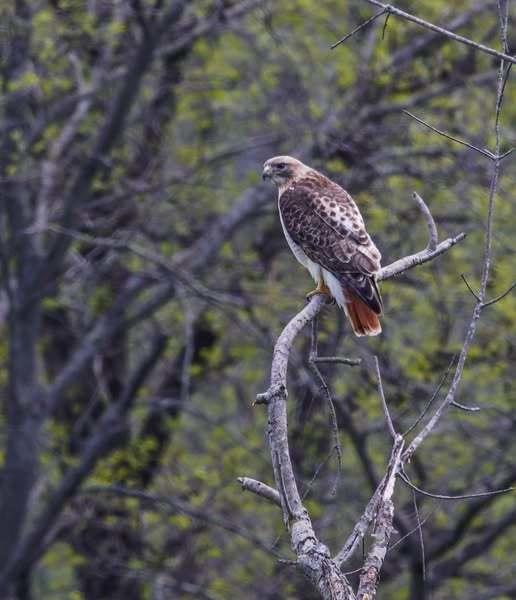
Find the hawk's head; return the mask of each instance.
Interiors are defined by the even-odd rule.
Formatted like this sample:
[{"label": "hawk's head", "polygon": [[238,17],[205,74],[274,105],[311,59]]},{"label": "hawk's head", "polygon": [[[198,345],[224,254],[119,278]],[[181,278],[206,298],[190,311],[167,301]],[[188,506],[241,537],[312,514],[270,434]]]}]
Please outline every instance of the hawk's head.
[{"label": "hawk's head", "polygon": [[277,156],[267,160],[264,164],[262,176],[263,180],[270,179],[279,187],[282,187],[306,174],[311,169],[300,161],[290,156]]}]

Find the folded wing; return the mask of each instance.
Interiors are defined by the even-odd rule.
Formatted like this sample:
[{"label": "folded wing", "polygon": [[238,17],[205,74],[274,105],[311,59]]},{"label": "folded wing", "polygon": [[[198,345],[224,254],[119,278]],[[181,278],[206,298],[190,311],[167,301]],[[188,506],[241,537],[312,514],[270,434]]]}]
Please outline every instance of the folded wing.
[{"label": "folded wing", "polygon": [[382,311],[382,301],[374,275],[380,268],[381,255],[368,234],[358,208],[351,197],[344,189],[318,173],[292,183],[280,197],[279,205],[284,225],[294,242],[299,244],[309,258],[334,275],[345,289],[357,296],[372,310],[379,315]]}]

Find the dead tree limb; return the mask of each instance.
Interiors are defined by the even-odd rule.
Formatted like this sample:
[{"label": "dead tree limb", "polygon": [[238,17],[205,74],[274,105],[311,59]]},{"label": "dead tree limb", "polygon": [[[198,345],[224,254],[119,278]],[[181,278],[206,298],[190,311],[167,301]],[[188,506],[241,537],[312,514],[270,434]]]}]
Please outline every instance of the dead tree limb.
[{"label": "dead tree limb", "polygon": [[262,497],[268,500],[281,507],[281,500],[279,492],[275,489],[257,480],[247,477],[239,477],[238,480],[241,485],[243,490],[251,491],[257,495]]},{"label": "dead tree limb", "polygon": [[[356,600],[372,600],[376,595],[379,577],[393,529],[394,507],[392,499],[398,474],[410,483],[404,475],[403,468],[426,438],[433,432],[448,408],[456,402],[455,397],[462,379],[465,363],[475,335],[482,308],[487,305],[486,294],[492,263],[493,218],[501,161],[505,155],[501,153],[500,116],[504,92],[511,64],[516,62],[516,58],[473,41],[378,0],[367,0],[382,10],[342,39],[341,43],[383,14],[393,14],[500,59],[495,112],[495,151],[484,150],[444,133],[416,117],[411,116],[437,133],[475,150],[492,162],[492,172],[488,200],[487,219],[482,266],[481,282],[478,294],[474,294],[476,302],[467,329],[451,383],[444,399],[405,450],[405,438],[396,432],[386,404],[377,359],[375,362],[380,394],[389,432],[393,439],[393,446],[385,475],[341,551],[332,559],[327,548],[315,535],[310,518],[299,494],[289,454],[286,404],[287,396],[287,370],[290,353],[296,337],[306,325],[314,320],[325,304],[325,296],[317,295],[286,325],[275,346],[272,362],[270,388],[264,393],[258,395],[257,402],[267,404],[268,412],[268,436],[274,474],[286,527],[291,526],[291,540],[298,564],[324,598],[356,598],[344,575],[339,570],[340,565],[351,556],[359,541],[363,539],[371,523],[375,521],[372,534],[373,541],[361,571]],[[429,240],[426,248],[418,253],[403,258],[381,269],[377,276],[378,281],[389,278],[436,258],[464,238],[464,233],[439,243],[435,222],[423,199],[413,194],[427,221]],[[508,1],[503,11],[501,1],[499,5],[500,30],[503,49],[507,52]],[[418,514],[418,529],[422,528]]]},{"label": "dead tree limb", "polygon": [[279,493],[285,526],[290,529],[292,547],[297,557],[297,564],[325,599],[352,600],[354,596],[352,589],[336,563],[331,557],[328,548],[316,537],[308,511],[304,506],[296,483],[289,452],[286,402],[287,398],[286,378],[289,357],[295,339],[301,331],[319,312],[326,302],[324,295],[315,295],[303,310],[298,313],[288,324],[279,337],[274,350],[271,372],[271,384],[266,392],[258,395],[257,402],[267,404],[268,414],[268,437],[275,480]]},{"label": "dead tree limb", "polygon": [[[328,548],[316,537],[309,515],[301,499],[293,470],[289,452],[286,402],[287,398],[287,371],[290,354],[295,340],[304,327],[314,320],[326,303],[325,295],[315,295],[305,307],[289,322],[280,335],[275,346],[272,360],[270,386],[266,392],[257,395],[255,404],[266,404],[268,412],[268,438],[274,474],[285,525],[290,529],[292,546],[297,558],[297,564],[325,599],[351,599],[355,597],[349,584],[339,567],[351,554],[365,534],[372,518],[384,509],[382,519],[376,523],[383,538],[376,543],[380,545],[388,542],[392,528],[391,508],[394,485],[391,480],[397,473],[403,445],[401,436],[395,433],[395,446],[387,474],[370,503],[363,518],[342,550],[335,559],[331,558]],[[418,253],[399,260],[381,270],[378,279],[385,279],[428,261],[445,252],[463,238],[463,234],[437,245],[437,232],[430,211],[418,196],[418,203],[427,220],[431,238],[426,249]],[[381,566],[379,549],[367,564],[369,582],[373,572]],[[256,486],[243,486],[248,490]],[[241,483],[248,478],[240,478]]]},{"label": "dead tree limb", "polygon": [[357,600],[373,600],[376,594],[378,579],[386,555],[391,534],[393,530],[394,506],[392,499],[395,487],[396,475],[401,464],[404,441],[401,435],[396,433],[386,475],[384,488],[381,494],[376,515],[376,523],[372,535],[374,542],[366,558],[360,578],[359,588],[357,594]]}]

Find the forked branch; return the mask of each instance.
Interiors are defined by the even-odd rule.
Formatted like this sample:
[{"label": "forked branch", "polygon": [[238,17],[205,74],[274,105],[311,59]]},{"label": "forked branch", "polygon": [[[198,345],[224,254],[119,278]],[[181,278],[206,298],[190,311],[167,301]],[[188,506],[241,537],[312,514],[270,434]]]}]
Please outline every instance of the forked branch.
[{"label": "forked branch", "polygon": [[[403,447],[403,438],[395,432],[391,422],[390,430],[394,440],[394,447],[387,473],[349,539],[335,559],[331,558],[328,548],[316,537],[308,512],[303,504],[297,485],[291,462],[288,444],[288,430],[286,404],[287,396],[287,371],[290,354],[296,338],[306,325],[313,321],[326,304],[325,295],[316,294],[302,310],[292,318],[280,335],[275,346],[272,360],[270,386],[267,391],[257,396],[255,404],[267,404],[268,416],[268,438],[277,490],[248,478],[238,478],[244,488],[281,505],[285,525],[290,528],[292,546],[297,556],[297,563],[303,571],[308,576],[324,598],[352,600],[355,596],[346,578],[341,572],[339,567],[352,553],[365,534],[372,519],[378,518],[374,534],[378,536],[363,573],[362,596],[377,579],[392,528],[392,494]],[[421,198],[415,194],[416,201],[427,221],[429,240],[427,248],[417,254],[402,258],[381,270],[378,278],[383,280],[433,259],[446,251],[463,238],[464,234],[437,244],[437,230],[429,209]],[[329,361],[355,365],[355,360],[339,360]]]},{"label": "forked branch", "polygon": [[376,523],[372,535],[374,542],[367,556],[361,573],[359,587],[357,594],[357,600],[371,600],[375,597],[378,579],[387,551],[390,538],[393,531],[394,507],[392,499],[394,491],[397,473],[401,465],[403,445],[403,439],[401,435],[396,435],[394,441],[385,479],[385,485],[381,495],[376,516]]}]

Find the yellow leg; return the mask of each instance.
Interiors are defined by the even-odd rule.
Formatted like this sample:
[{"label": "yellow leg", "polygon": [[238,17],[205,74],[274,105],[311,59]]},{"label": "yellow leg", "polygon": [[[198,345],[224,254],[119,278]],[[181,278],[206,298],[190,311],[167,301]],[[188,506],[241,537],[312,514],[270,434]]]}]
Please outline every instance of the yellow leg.
[{"label": "yellow leg", "polygon": [[317,294],[322,294],[327,295],[331,300],[331,292],[322,279],[318,282],[316,289],[310,292],[306,295],[307,300],[310,300],[312,296],[316,295]]}]

